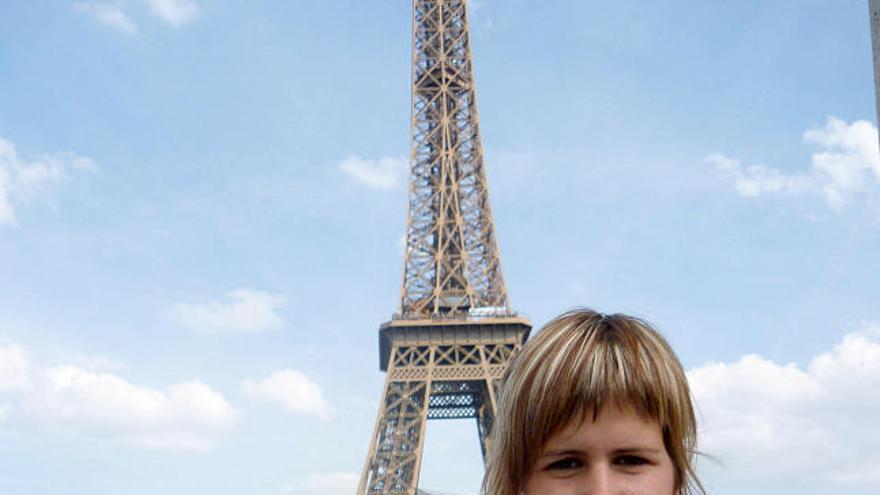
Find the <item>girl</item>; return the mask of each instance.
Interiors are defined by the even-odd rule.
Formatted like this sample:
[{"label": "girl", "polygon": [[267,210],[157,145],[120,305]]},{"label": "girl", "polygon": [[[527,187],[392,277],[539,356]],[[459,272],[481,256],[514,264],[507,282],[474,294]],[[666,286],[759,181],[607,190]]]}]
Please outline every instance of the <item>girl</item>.
[{"label": "girl", "polygon": [[661,335],[643,320],[621,314],[605,315],[589,310],[577,310],[562,315],[550,322],[513,357],[504,379],[493,429],[483,486],[484,495],[686,495],[705,492],[694,471],[696,428],[694,412],[685,374],[676,356]]}]

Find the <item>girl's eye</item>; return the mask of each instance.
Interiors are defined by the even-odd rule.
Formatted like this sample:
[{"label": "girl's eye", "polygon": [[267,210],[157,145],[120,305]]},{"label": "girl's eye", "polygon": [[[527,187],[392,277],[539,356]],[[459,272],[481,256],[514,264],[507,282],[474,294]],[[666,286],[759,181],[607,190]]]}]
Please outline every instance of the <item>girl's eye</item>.
[{"label": "girl's eye", "polygon": [[649,461],[643,457],[632,455],[623,455],[614,459],[614,464],[620,466],[627,467],[631,467],[644,465],[649,463]]},{"label": "girl's eye", "polygon": [[566,458],[554,462],[548,465],[546,469],[551,470],[566,470],[575,469],[583,467],[583,463],[579,460],[575,458]]}]

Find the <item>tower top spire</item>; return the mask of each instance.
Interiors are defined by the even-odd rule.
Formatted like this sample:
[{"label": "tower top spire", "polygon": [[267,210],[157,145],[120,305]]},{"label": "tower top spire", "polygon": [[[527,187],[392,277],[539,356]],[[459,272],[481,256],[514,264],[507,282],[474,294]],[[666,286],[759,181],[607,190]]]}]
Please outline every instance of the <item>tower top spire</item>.
[{"label": "tower top spire", "polygon": [[414,0],[412,79],[412,103],[409,204],[400,316],[407,319],[427,319],[475,315],[507,316],[512,314],[503,277],[490,205],[479,126],[466,0]]}]

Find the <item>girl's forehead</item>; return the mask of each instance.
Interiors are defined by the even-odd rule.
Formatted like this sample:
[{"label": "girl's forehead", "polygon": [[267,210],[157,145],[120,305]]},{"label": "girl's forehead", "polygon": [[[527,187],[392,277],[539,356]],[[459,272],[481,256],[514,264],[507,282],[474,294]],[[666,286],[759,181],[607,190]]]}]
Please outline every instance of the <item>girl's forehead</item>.
[{"label": "girl's forehead", "polygon": [[624,444],[654,444],[663,445],[662,433],[658,421],[638,413],[632,408],[610,404],[605,406],[596,414],[585,414],[577,415],[564,426],[548,438],[542,450],[552,449],[562,444],[593,444],[619,447]]}]

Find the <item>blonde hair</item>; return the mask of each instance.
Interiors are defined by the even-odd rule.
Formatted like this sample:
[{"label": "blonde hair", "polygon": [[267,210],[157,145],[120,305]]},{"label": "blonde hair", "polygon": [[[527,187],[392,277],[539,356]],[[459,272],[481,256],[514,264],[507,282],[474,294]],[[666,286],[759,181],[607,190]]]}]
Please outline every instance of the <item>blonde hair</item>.
[{"label": "blonde hair", "polygon": [[705,492],[696,475],[693,464],[696,445],[696,422],[686,377],[681,364],[664,338],[645,321],[622,314],[606,315],[590,310],[576,310],[564,314],[549,322],[511,361],[501,388],[487,459],[487,470],[483,482],[483,495],[520,495],[541,452],[551,437],[575,421],[582,421],[591,415],[594,420],[605,405],[629,408],[647,419],[656,420],[660,426],[664,443],[675,470],[677,493],[681,495]]}]

